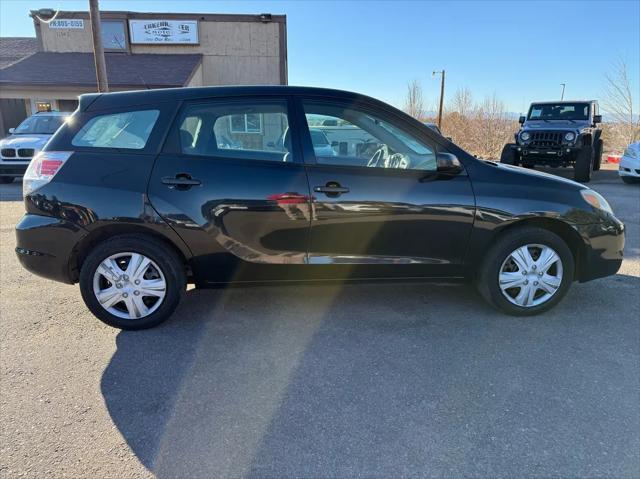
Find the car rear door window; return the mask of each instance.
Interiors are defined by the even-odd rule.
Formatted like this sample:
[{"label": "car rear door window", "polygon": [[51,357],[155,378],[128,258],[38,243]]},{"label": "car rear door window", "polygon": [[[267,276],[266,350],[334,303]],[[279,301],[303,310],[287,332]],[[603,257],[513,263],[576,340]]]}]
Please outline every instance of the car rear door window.
[{"label": "car rear door window", "polygon": [[271,101],[253,100],[241,101],[214,100],[187,106],[183,112],[179,121],[179,129],[180,147],[183,154],[203,156],[229,158],[236,158],[265,161],[293,161],[287,107],[286,101]]},{"label": "car rear door window", "polygon": [[142,110],[136,111],[122,112],[96,116],[90,119],[78,132],[72,140],[72,145],[80,147],[132,149],[138,150],[144,149],[159,115],[159,110]]}]

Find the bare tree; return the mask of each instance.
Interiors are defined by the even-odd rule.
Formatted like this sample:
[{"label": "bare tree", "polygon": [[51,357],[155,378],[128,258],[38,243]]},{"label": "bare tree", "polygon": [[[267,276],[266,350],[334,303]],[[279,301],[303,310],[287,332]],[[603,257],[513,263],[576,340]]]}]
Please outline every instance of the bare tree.
[{"label": "bare tree", "polygon": [[462,88],[458,88],[455,93],[451,103],[451,110],[457,112],[463,117],[468,117],[473,111],[474,107],[472,94],[469,88],[466,87]]},{"label": "bare tree", "polygon": [[415,118],[420,120],[425,116],[422,86],[418,80],[414,80],[407,84],[407,93],[405,101],[404,111]]},{"label": "bare tree", "polygon": [[614,64],[612,73],[605,75],[606,84],[605,89],[603,106],[605,111],[613,122],[611,134],[611,139],[616,143],[620,143],[619,148],[623,148],[628,144],[633,142],[640,138],[640,120],[637,113],[634,113],[634,104],[633,91],[628,73],[627,63],[624,60],[620,59]]}]

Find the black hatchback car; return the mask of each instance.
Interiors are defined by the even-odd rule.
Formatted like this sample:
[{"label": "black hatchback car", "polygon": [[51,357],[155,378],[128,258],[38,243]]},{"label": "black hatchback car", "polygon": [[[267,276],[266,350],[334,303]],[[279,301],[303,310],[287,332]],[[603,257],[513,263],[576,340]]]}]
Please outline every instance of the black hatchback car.
[{"label": "black hatchback car", "polygon": [[[17,226],[17,254],[23,266],[38,275],[68,283],[78,283],[88,308],[106,324],[129,330],[154,326],[171,316],[189,282],[200,288],[232,283],[342,280],[473,280],[486,300],[507,314],[532,315],[549,309],[560,301],[574,280],[585,281],[616,273],[621,264],[625,229],[602,196],[581,184],[525,169],[478,160],[415,119],[379,101],[353,93],[317,88],[261,86],[197,88],[82,95],[78,109],[31,163],[23,181],[26,213]],[[321,131],[329,144],[315,145],[310,131]]]}]

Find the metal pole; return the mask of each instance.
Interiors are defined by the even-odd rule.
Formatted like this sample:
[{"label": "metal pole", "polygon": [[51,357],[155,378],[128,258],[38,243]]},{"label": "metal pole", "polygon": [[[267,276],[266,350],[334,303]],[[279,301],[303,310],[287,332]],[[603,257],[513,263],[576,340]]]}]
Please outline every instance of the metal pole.
[{"label": "metal pole", "polygon": [[565,90],[566,83],[565,85],[565,83],[561,83],[562,89],[561,97],[561,101],[563,101]]},{"label": "metal pole", "polygon": [[98,92],[109,92],[108,86],[106,66],[101,34],[101,24],[98,0],[89,0],[91,29],[92,29],[93,46],[95,62],[97,81]]},{"label": "metal pole", "polygon": [[440,99],[439,103],[438,120],[438,128],[440,129],[442,128],[442,124],[443,104],[444,98],[445,76],[445,71],[444,69],[440,72],[441,76],[441,80]]}]

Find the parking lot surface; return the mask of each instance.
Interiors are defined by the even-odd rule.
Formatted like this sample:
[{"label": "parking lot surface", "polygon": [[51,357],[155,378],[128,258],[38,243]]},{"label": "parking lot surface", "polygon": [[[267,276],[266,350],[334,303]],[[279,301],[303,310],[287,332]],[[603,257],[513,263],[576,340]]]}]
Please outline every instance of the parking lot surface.
[{"label": "parking lot surface", "polygon": [[173,318],[159,328],[141,332],[122,332],[103,325],[84,308],[77,286],[60,285],[31,275],[18,266],[13,227],[23,212],[19,184],[0,186],[0,477],[149,477],[172,478],[227,477],[589,477],[640,478],[640,187],[622,184],[615,171],[600,171],[590,185],[605,196],[627,226],[626,258],[618,275],[574,286],[564,301],[551,312],[532,318],[513,318],[495,312],[471,288],[416,284],[388,284],[263,287],[189,292]]}]

